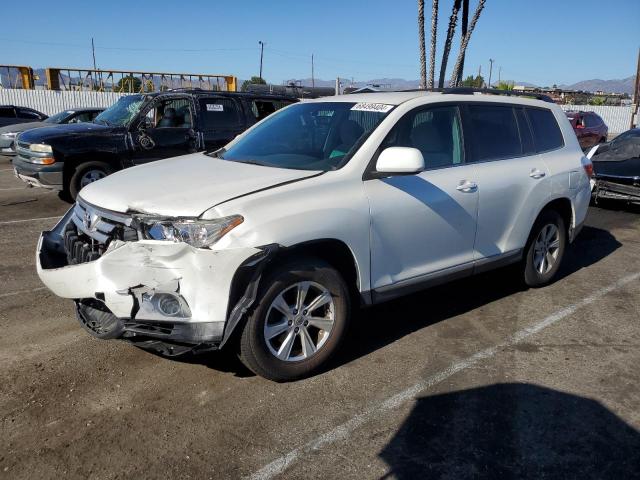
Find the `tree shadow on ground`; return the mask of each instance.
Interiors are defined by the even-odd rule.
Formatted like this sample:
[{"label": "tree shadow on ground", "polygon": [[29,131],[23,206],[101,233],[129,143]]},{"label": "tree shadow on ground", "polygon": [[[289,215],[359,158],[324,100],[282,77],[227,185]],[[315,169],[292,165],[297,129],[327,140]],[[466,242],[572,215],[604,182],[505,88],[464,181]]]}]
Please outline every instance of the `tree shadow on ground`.
[{"label": "tree shadow on ground", "polygon": [[640,433],[610,411],[597,401],[530,384],[508,383],[419,398],[409,416],[379,456],[389,465],[390,472],[384,478],[411,479],[425,478],[476,479],[623,479],[640,478]]}]

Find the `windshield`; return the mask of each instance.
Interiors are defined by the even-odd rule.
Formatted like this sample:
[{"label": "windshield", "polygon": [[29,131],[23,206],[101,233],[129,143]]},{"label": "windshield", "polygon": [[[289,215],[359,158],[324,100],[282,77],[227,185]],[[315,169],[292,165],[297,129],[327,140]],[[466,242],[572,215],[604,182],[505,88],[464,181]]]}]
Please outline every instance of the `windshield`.
[{"label": "windshield", "polygon": [[271,115],[262,123],[251,130],[241,139],[225,151],[217,152],[218,157],[228,160],[282,168],[309,170],[334,170],[344,165],[391,110],[393,105],[362,103],[332,102],[315,103],[297,103]]},{"label": "windshield", "polygon": [[632,129],[621,134],[612,140],[609,144],[613,147],[616,147],[624,143],[629,139],[635,137],[640,137],[640,129]]},{"label": "windshield", "polygon": [[47,119],[43,121],[46,123],[56,124],[61,123],[69,116],[75,112],[71,110],[66,110],[68,111],[63,111],[56,114],[47,118]]},{"label": "windshield", "polygon": [[120,98],[116,103],[98,115],[93,121],[96,123],[112,126],[126,126],[136,117],[142,106],[145,100],[145,98],[141,95],[129,95]]}]

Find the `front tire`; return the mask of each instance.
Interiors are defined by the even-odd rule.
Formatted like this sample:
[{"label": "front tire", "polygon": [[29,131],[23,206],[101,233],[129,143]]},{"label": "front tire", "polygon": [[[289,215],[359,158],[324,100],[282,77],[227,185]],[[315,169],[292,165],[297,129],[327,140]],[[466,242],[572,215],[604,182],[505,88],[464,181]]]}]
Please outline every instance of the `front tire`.
[{"label": "front tire", "polygon": [[524,281],[527,286],[537,288],[548,284],[552,281],[560,267],[567,244],[567,231],[564,220],[558,212],[548,209],[541,214],[535,223],[525,250],[524,267]]},{"label": "front tire", "polygon": [[345,335],[349,321],[350,305],[349,291],[341,275],[323,260],[310,258],[287,262],[275,269],[262,280],[254,308],[247,320],[240,338],[240,360],[253,372],[265,378],[276,381],[290,381],[308,376],[317,371],[334,355]]},{"label": "front tire", "polygon": [[115,170],[107,163],[98,161],[89,161],[78,165],[71,176],[68,188],[68,192],[70,197],[75,200],[80,190],[87,185],[103,178],[110,174]]}]

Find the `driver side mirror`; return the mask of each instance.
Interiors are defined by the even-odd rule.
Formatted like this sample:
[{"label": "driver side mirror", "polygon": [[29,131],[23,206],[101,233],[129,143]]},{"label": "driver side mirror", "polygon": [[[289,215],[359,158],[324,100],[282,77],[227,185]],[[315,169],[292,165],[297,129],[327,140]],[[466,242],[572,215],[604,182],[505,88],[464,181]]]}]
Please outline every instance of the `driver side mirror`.
[{"label": "driver side mirror", "polygon": [[144,131],[149,129],[153,127],[151,120],[146,116],[144,116],[140,121],[137,127],[138,131]]},{"label": "driver side mirror", "polygon": [[415,148],[407,147],[389,147],[381,152],[376,163],[376,171],[382,173],[403,175],[401,174],[413,174],[421,172],[425,169],[424,159],[421,151]]}]

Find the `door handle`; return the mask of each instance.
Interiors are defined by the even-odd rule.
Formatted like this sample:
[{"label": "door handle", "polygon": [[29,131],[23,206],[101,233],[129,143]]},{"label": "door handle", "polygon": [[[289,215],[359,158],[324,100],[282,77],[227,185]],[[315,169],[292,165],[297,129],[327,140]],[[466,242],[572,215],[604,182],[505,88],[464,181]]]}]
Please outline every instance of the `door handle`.
[{"label": "door handle", "polygon": [[473,192],[477,190],[477,185],[475,182],[467,180],[461,180],[459,184],[456,188],[457,190],[465,193],[469,193]]},{"label": "door handle", "polygon": [[546,176],[546,173],[536,168],[532,169],[529,175],[530,177],[534,179],[538,179],[542,178]]}]

